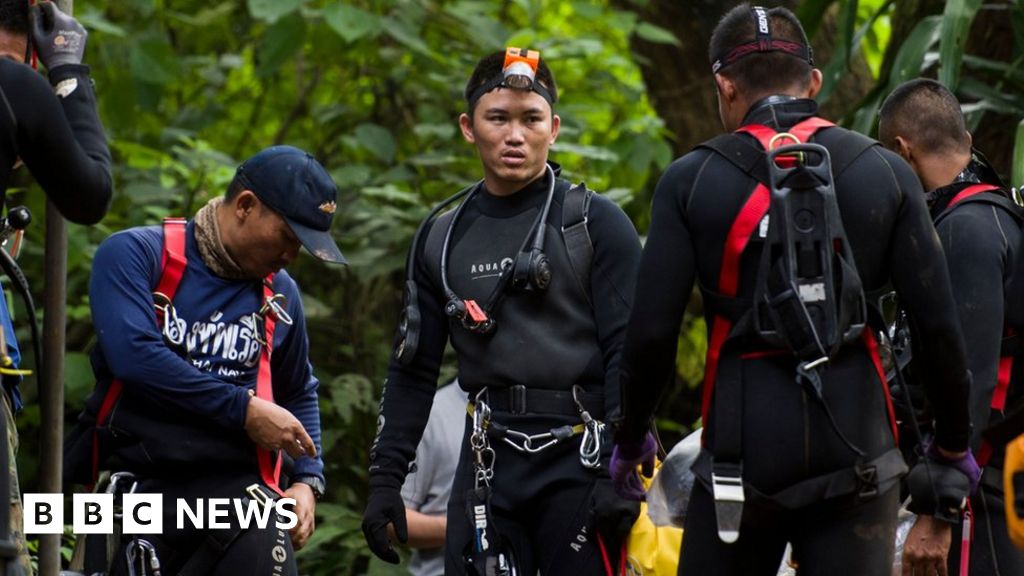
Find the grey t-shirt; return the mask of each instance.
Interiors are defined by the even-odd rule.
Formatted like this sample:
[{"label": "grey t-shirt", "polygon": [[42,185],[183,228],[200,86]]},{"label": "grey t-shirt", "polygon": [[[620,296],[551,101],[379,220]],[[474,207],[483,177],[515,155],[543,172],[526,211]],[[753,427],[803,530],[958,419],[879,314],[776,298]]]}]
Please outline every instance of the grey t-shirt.
[{"label": "grey t-shirt", "polygon": [[[436,392],[428,421],[416,453],[416,471],[408,475],[402,488],[402,496],[407,507],[428,515],[441,516],[446,514],[452,483],[458,462],[466,415],[467,393],[460,388],[457,381],[441,388]],[[444,549],[414,549],[409,565],[409,572],[414,576],[442,576],[444,572]]]}]

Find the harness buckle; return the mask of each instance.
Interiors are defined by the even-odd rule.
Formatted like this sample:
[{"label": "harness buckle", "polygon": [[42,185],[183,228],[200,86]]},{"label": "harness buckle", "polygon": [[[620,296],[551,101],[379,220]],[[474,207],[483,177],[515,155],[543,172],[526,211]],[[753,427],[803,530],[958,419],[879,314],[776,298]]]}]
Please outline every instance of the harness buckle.
[{"label": "harness buckle", "polygon": [[264,508],[271,503],[271,499],[263,489],[259,483],[254,483],[245,488],[245,493],[262,508]]},{"label": "harness buckle", "polygon": [[853,467],[858,480],[858,497],[862,499],[872,498],[878,495],[879,491],[878,471],[877,466],[873,465],[862,466],[858,464]]},{"label": "harness buckle", "polygon": [[525,414],[527,411],[527,388],[523,385],[514,385],[508,388],[509,400],[509,410],[511,414],[516,415]]},{"label": "harness buckle", "polygon": [[716,515],[717,526],[719,539],[725,543],[733,543],[738,540],[745,498],[742,477],[742,464],[716,464],[714,468],[720,472],[712,472],[712,484]]}]

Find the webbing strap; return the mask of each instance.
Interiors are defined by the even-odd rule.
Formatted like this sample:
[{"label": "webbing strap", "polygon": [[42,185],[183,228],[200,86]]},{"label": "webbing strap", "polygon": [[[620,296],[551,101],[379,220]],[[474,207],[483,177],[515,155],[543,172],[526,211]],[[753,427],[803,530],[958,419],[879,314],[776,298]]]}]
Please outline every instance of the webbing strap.
[{"label": "webbing strap", "polygon": [[572,269],[579,285],[588,303],[593,307],[593,303],[590,295],[590,275],[594,250],[592,241],[587,227],[588,223],[587,215],[592,194],[585,184],[581,183],[572,187],[565,193],[563,203],[562,232]]},{"label": "webbing strap", "polygon": [[980,193],[999,190],[998,186],[987,184],[975,184],[965,188],[955,195],[947,206],[947,209],[970,197]]},{"label": "webbing strap", "polygon": [[[718,292],[727,297],[735,297],[738,292],[740,258],[756,228],[767,213],[770,205],[770,191],[764,183],[759,182],[742,207],[733,223],[727,236],[723,252],[718,285]],[[708,412],[716,380],[721,351],[732,328],[732,322],[725,318],[716,314],[712,326],[712,331],[706,356],[704,386],[702,397],[702,415],[704,423],[708,423]],[[835,124],[818,117],[810,117],[787,131],[802,142],[806,141],[818,130]],[[754,124],[741,127],[736,131],[753,135],[766,150],[776,133],[772,128],[762,125]]]},{"label": "webbing strap", "polygon": [[[187,266],[186,249],[186,219],[169,217],[163,221],[163,234],[164,238],[161,265],[161,275],[155,292],[165,296],[168,302],[173,300]],[[97,428],[106,423],[123,390],[123,384],[120,379],[114,378],[104,397],[97,415],[96,424]],[[93,480],[98,479],[100,461],[98,430],[94,430],[92,446],[92,458]],[[158,326],[161,320],[162,312],[156,311]]]},{"label": "webbing strap", "polygon": [[[269,312],[263,316],[265,337],[260,357],[256,388],[256,397],[274,403],[270,360],[271,356],[276,319],[273,313]],[[280,472],[283,459],[279,452],[273,456],[269,450],[257,447],[257,456],[261,478],[265,485],[278,494],[284,497],[284,493],[279,484]],[[272,272],[265,280],[262,293],[265,300],[269,302],[274,295],[272,286],[274,276]]]}]

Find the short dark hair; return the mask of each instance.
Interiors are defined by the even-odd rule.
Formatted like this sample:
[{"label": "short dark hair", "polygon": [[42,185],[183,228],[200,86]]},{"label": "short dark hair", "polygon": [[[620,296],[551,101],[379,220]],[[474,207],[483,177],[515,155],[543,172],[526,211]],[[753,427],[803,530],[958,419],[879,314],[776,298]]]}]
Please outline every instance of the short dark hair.
[{"label": "short dark hair", "polygon": [[966,152],[970,150],[970,140],[959,102],[952,92],[939,82],[926,78],[919,78],[902,83],[884,100],[879,112],[879,139],[887,148],[895,148],[897,135],[907,139],[929,152],[942,153]]},{"label": "short dark hair", "polygon": [[9,33],[26,36],[28,35],[29,28],[28,17],[28,0],[0,0],[0,29]]},{"label": "short dark hair", "polygon": [[[505,51],[499,51],[487,55],[480,59],[465,87],[464,96],[469,107],[468,111],[471,116],[475,106],[475,102],[471,102],[471,97],[476,89],[502,73],[505,60]],[[547,89],[551,96],[552,104],[558,101],[557,89],[553,74],[542,57],[539,61],[535,80]]]},{"label": "short dark hair", "polygon": [[[744,94],[774,93],[796,87],[804,90],[809,84],[813,67],[811,63],[793,54],[778,51],[768,52],[754,52],[736,60],[721,69],[719,73],[733,81]],[[709,45],[709,58],[712,63],[733,48],[757,40],[754,11],[748,2],[733,8],[722,17],[712,35]],[[785,7],[766,8],[772,38],[806,46],[810,55],[810,47],[805,31],[794,13]]]},{"label": "short dark hair", "polygon": [[237,171],[229,184],[224,197],[225,201],[230,201],[234,199],[243,191],[248,187],[242,176]]}]

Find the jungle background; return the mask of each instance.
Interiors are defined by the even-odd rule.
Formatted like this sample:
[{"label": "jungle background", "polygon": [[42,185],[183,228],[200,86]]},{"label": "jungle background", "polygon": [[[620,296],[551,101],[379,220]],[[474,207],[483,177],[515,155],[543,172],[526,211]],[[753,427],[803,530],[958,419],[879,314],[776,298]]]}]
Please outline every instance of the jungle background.
[{"label": "jungle background", "polygon": [[[211,197],[222,194],[238,162],[266,146],[286,142],[313,152],[328,169],[341,189],[334,233],[351,265],[325,268],[306,255],[290,268],[304,292],[315,371],[320,380],[324,455],[330,495],[317,507],[318,532],[299,556],[301,574],[399,574],[403,571],[371,559],[358,527],[366,490],[367,450],[375,428],[376,408],[400,306],[405,254],[415,228],[432,205],[479,177],[479,162],[456,128],[464,83],[479,56],[513,45],[538,49],[549,62],[560,88],[562,132],[552,154],[572,180],[582,180],[620,203],[644,235],[652,190],[661,172],[675,158],[720,130],[706,47],[715,22],[736,2],[659,0],[76,0],[74,13],[90,31],[86,62],[90,64],[113,154],[116,191],[112,209],[100,226],[69,228],[66,414],[69,425],[94,383],[86,355],[94,344],[87,293],[91,257],[108,234],[130,226],[158,223],[164,215],[191,215]],[[794,8],[805,24],[826,80],[821,98],[824,116],[871,134],[879,101],[898,83],[922,74],[940,79],[962,98],[977,145],[1013,185],[1024,183],[1024,123],[1024,1],[936,0],[765,2]],[[705,344],[699,297],[694,297],[681,331],[676,382],[661,403],[658,422],[667,443],[696,426]],[[27,204],[37,217],[21,262],[40,302],[43,294],[43,194],[25,173],[20,186],[9,193],[8,205]],[[27,407],[18,420],[22,443],[19,463],[25,492],[37,485],[39,415],[34,378],[26,382]]]}]

